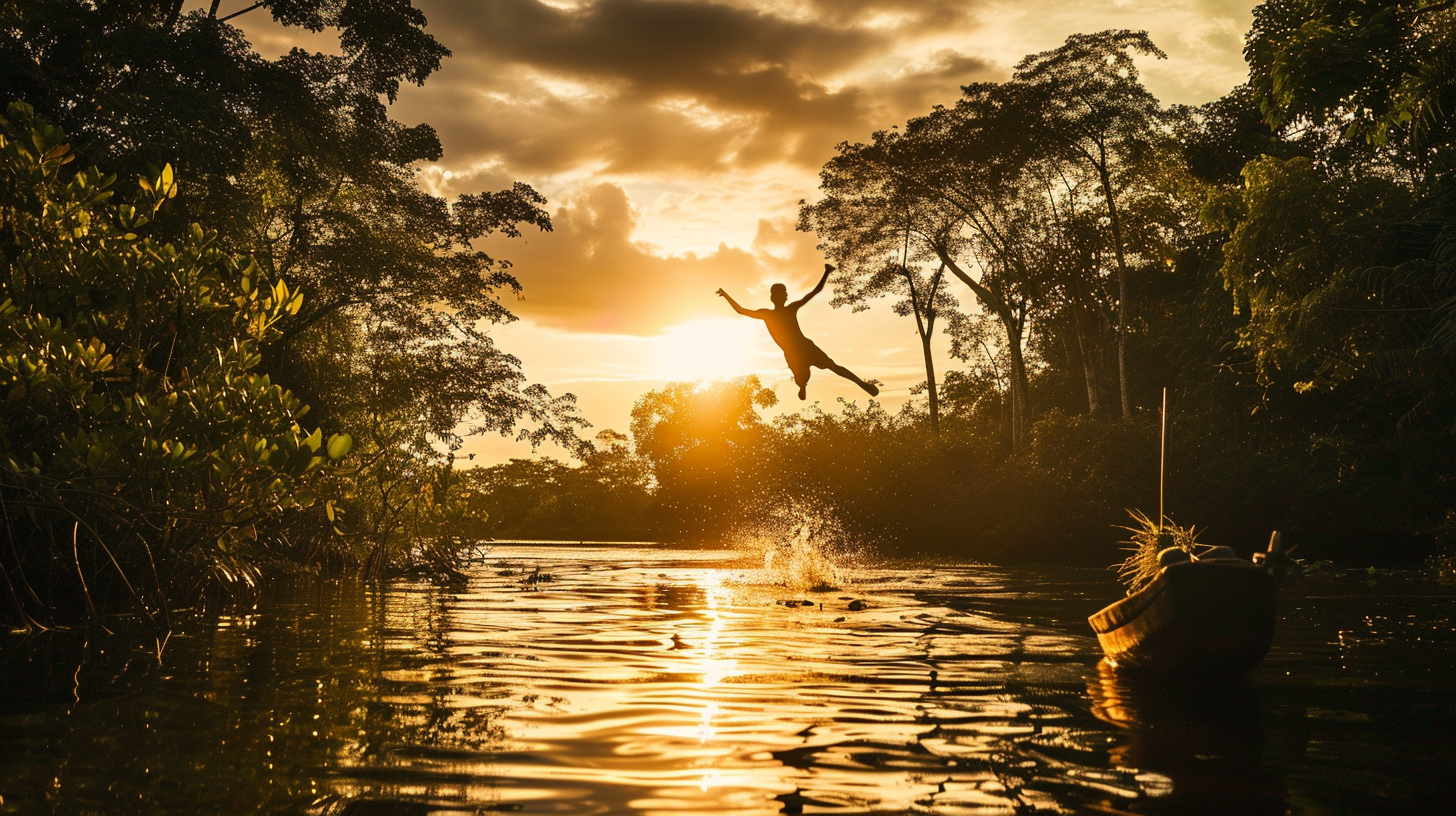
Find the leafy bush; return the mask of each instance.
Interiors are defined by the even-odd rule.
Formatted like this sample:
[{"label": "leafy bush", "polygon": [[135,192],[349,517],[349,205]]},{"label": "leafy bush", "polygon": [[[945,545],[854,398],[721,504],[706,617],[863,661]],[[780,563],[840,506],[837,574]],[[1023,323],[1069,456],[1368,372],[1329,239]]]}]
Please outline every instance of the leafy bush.
[{"label": "leafy bush", "polygon": [[189,602],[210,589],[247,591],[270,562],[321,559],[320,541],[290,539],[289,520],[302,513],[332,516],[329,487],[334,465],[353,444],[347,435],[324,436],[299,424],[307,409],[291,393],[257,372],[261,345],[279,332],[279,323],[298,311],[303,297],[282,281],[264,281],[256,264],[218,249],[215,235],[194,224],[179,240],[163,244],[149,236],[179,190],[170,166],[140,181],[135,204],[117,203],[116,179],[94,168],[68,174],[69,150],[61,131],[38,120],[26,105],[14,104],[0,124],[0,244],[5,264],[0,286],[0,483],[5,539],[0,545],[0,605],[18,621],[137,610],[160,622],[177,602]]}]

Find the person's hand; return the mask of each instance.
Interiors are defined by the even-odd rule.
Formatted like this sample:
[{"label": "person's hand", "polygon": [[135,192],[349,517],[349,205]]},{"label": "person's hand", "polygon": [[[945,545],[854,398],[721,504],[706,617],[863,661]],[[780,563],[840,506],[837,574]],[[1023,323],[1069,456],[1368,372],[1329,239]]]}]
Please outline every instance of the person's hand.
[{"label": "person's hand", "polygon": [[824,273],[826,276],[833,272],[835,268],[832,264],[826,263],[824,266]]},{"label": "person's hand", "polygon": [[726,298],[728,297],[727,293],[721,287],[715,292],[718,296]]}]

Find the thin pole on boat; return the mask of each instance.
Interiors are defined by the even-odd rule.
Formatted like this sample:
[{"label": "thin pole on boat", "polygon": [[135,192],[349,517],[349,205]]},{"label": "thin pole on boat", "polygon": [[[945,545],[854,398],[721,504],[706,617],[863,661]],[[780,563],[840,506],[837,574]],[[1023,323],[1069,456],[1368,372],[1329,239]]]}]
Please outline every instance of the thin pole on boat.
[{"label": "thin pole on boat", "polygon": [[1160,532],[1165,519],[1164,510],[1164,489],[1166,454],[1167,406],[1167,388],[1164,387],[1162,393],[1160,448],[1159,510],[1158,528]]}]

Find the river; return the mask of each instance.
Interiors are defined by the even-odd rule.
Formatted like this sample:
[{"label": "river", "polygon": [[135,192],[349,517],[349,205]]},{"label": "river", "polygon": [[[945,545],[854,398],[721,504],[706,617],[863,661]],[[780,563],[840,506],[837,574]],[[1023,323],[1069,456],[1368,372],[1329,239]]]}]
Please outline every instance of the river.
[{"label": "river", "polygon": [[1110,571],[1013,569],[968,564],[840,563],[831,589],[790,588],[804,576],[751,554],[652,547],[516,546],[496,548],[465,580],[446,586],[404,580],[373,588],[323,582],[275,588],[251,611],[194,616],[162,645],[94,632],[55,632],[4,640],[0,683],[0,812],[28,814],[423,814],[1124,813],[1389,813],[1438,810],[1455,778],[1456,588],[1416,574],[1312,576],[1285,586],[1275,647],[1259,668],[1238,683],[1194,688],[1124,679],[1103,665],[1085,617],[1121,594]]}]

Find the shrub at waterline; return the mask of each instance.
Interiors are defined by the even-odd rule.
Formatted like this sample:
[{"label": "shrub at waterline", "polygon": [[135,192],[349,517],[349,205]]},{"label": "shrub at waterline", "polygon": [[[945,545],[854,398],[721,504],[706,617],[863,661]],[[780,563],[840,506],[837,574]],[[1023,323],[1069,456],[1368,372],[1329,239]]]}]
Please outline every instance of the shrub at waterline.
[{"label": "shrub at waterline", "polygon": [[141,182],[135,204],[117,203],[115,178],[93,168],[69,174],[69,149],[60,130],[37,120],[26,105],[14,104],[0,124],[0,396],[0,615],[22,625],[113,612],[139,612],[162,625],[168,610],[214,589],[233,594],[253,588],[262,567],[277,561],[319,561],[333,545],[327,522],[296,527],[323,532],[301,542],[289,524],[303,515],[333,518],[330,484],[352,440],[299,425],[307,409],[288,391],[255,372],[261,346],[303,299],[282,281],[263,281],[255,263],[219,250],[214,235],[195,225],[174,243],[157,243],[147,233],[178,190],[170,166]]}]

